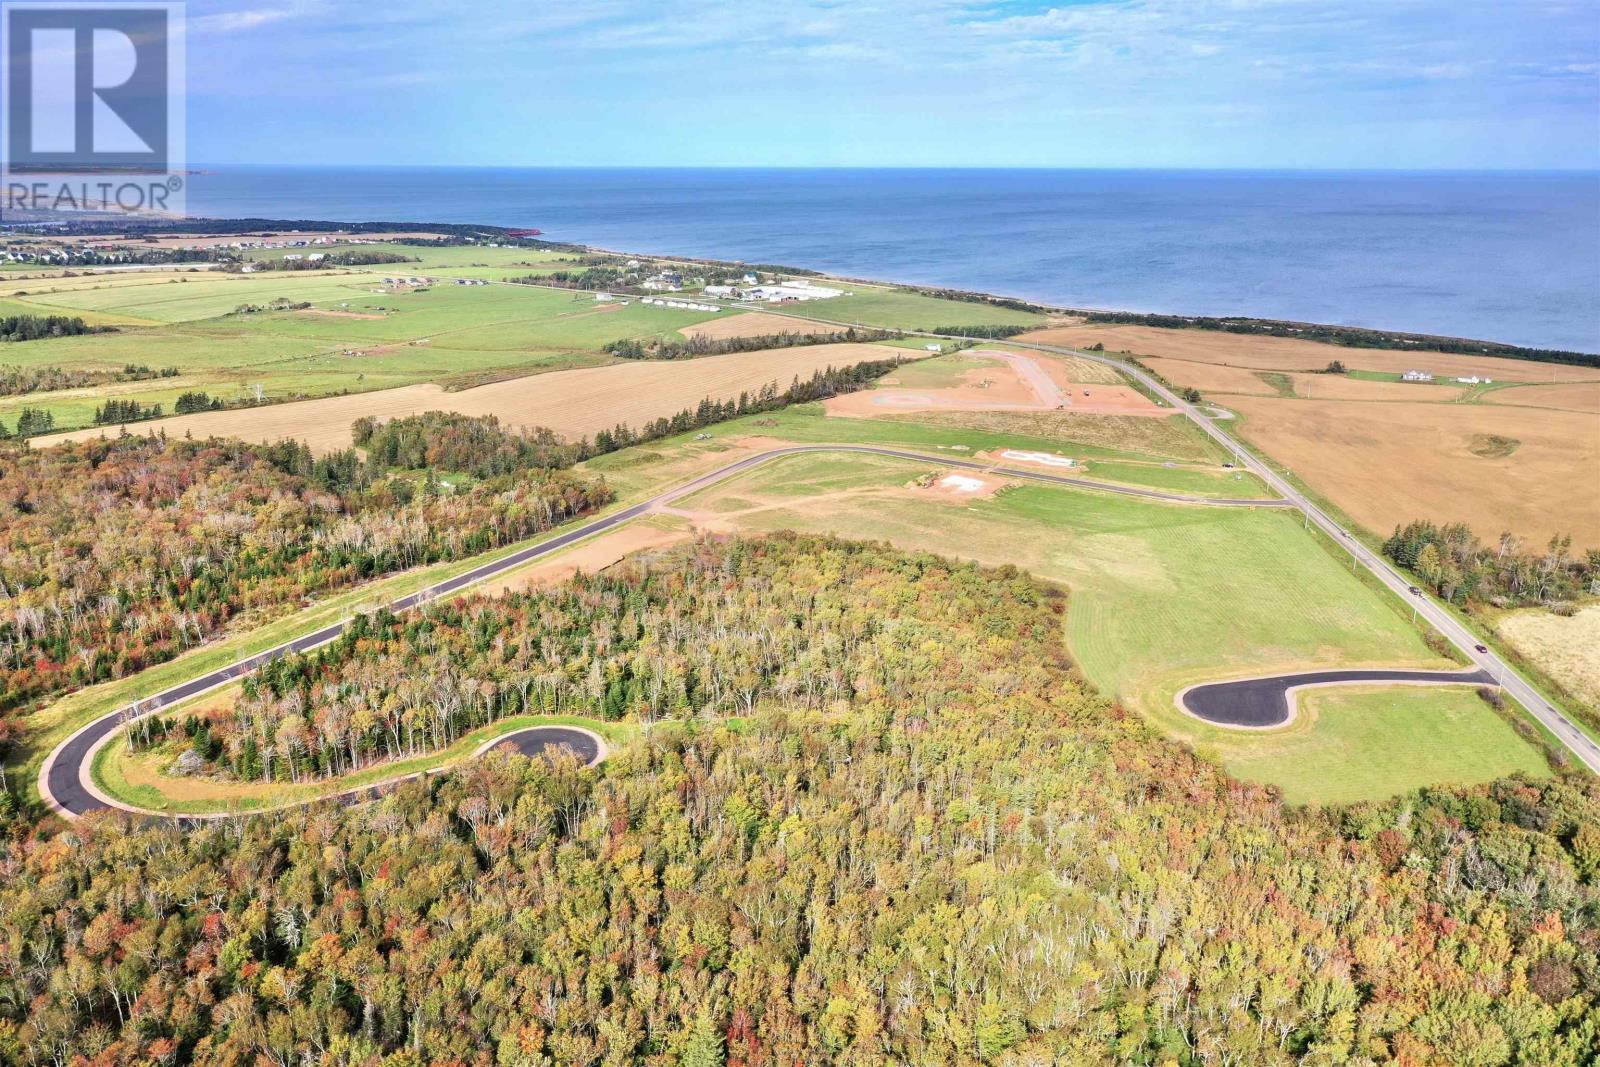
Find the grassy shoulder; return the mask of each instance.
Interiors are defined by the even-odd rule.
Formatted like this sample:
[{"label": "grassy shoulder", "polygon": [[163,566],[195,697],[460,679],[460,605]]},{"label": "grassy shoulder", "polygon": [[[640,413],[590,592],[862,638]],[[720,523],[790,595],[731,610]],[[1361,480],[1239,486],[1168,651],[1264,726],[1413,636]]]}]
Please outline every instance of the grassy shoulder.
[{"label": "grassy shoulder", "polygon": [[640,729],[635,724],[610,722],[572,715],[521,715],[493,722],[466,734],[448,748],[401,760],[385,761],[347,775],[310,782],[248,782],[178,777],[165,773],[172,754],[157,751],[135,753],[117,739],[99,749],[90,772],[96,784],[110,796],[139,807],[171,814],[197,814],[262,811],[310,802],[416,774],[448,770],[472,756],[482,746],[501,736],[537,726],[575,726],[597,733],[612,747],[636,737]]},{"label": "grassy shoulder", "polygon": [[1382,799],[1432,785],[1472,785],[1515,774],[1546,778],[1552,772],[1540,751],[1524,739],[1469,687],[1388,687],[1338,687],[1301,693],[1297,719],[1282,729],[1212,746],[1224,767],[1236,777],[1277,786],[1288,803],[1344,803]]}]

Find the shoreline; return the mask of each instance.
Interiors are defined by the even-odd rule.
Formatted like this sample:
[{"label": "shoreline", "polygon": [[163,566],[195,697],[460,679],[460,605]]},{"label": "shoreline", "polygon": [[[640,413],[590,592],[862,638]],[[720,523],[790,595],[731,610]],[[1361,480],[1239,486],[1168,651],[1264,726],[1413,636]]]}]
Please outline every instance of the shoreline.
[{"label": "shoreline", "polygon": [[[514,238],[515,227],[483,223],[406,222],[199,216],[183,219],[140,220],[140,224],[102,220],[71,223],[54,233],[36,223],[0,224],[0,235],[23,235],[49,239],[113,235],[127,240],[189,234],[213,237],[265,232],[338,233],[352,236],[367,235],[392,240],[419,233],[432,233],[458,240],[473,235],[528,242],[527,247],[692,264],[712,264],[823,278],[853,284],[910,291],[937,298],[1007,307],[1049,315],[1072,316],[1108,325],[1121,324],[1315,340],[1342,347],[1397,351],[1438,351],[1450,354],[1494,356],[1584,366],[1600,366],[1600,351],[1550,348],[1465,336],[1234,313],[1217,314],[1144,310],[1125,307],[1064,304],[930,282],[907,282],[799,266],[676,252],[656,253],[540,237],[529,239]],[[111,268],[85,267],[83,274]]]}]

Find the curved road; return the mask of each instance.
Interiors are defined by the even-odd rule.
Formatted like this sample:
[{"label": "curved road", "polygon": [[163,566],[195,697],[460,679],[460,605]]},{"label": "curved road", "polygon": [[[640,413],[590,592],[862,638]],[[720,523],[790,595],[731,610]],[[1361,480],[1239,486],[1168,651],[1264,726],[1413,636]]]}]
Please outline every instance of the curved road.
[{"label": "curved road", "polygon": [[[643,501],[589,521],[545,541],[484,563],[452,578],[392,602],[389,610],[399,612],[457,591],[608,530],[763,463],[788,456],[819,452],[876,455],[961,469],[995,472],[1006,476],[1180,504],[1228,507],[1292,507],[1288,501],[1275,499],[1202,498],[1098,482],[1079,478],[877,446],[809,445],[776,449],[744,458]],[[347,621],[341,621],[177,685],[88,723],[50,753],[40,771],[38,785],[42,797],[55,812],[70,818],[110,806],[139,811],[133,807],[112,801],[92,786],[88,771],[95,751],[124,722],[147,715],[234,680],[283,655],[307,651],[334,640],[342,633]]]},{"label": "curved road", "polygon": [[1295,696],[1301,689],[1372,682],[1385,682],[1401,684],[1496,684],[1488,672],[1479,668],[1454,672],[1389,669],[1349,669],[1298,673],[1194,685],[1180,692],[1176,699],[1181,709],[1207,722],[1232,727],[1263,729],[1284,725],[1293,717]]}]

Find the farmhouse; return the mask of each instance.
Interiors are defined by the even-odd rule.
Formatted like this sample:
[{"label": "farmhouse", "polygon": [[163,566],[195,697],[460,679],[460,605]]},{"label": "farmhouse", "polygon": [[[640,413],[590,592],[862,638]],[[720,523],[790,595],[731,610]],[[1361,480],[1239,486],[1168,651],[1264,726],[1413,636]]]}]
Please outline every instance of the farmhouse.
[{"label": "farmhouse", "polygon": [[1422,370],[1414,369],[1405,371],[1402,375],[1402,381],[1409,382],[1431,382],[1435,379],[1433,374]]}]

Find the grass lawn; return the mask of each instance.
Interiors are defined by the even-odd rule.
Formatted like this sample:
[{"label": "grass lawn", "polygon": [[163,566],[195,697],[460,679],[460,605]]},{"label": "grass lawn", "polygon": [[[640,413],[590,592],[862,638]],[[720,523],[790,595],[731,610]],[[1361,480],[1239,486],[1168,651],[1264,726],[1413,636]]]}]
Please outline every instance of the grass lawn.
[{"label": "grass lawn", "polygon": [[1245,738],[1218,748],[1225,768],[1239,778],[1278,785],[1289,803],[1340,803],[1381,799],[1427,785],[1468,785],[1518,773],[1542,778],[1551,772],[1543,756],[1467,687],[1338,687],[1301,693],[1298,720],[1281,731]]},{"label": "grass lawn", "polygon": [[167,776],[161,769],[169,757],[151,753],[132,753],[119,741],[111,741],[97,752],[91,772],[97,784],[112,796],[140,807],[174,814],[255,811],[303,803],[412,774],[447,769],[469,758],[478,747],[496,737],[535,726],[576,726],[594,731],[615,747],[636,735],[639,729],[632,724],[612,723],[576,716],[523,715],[506,718],[471,731],[446,749],[406,759],[378,763],[351,774],[315,782],[237,782]]}]

